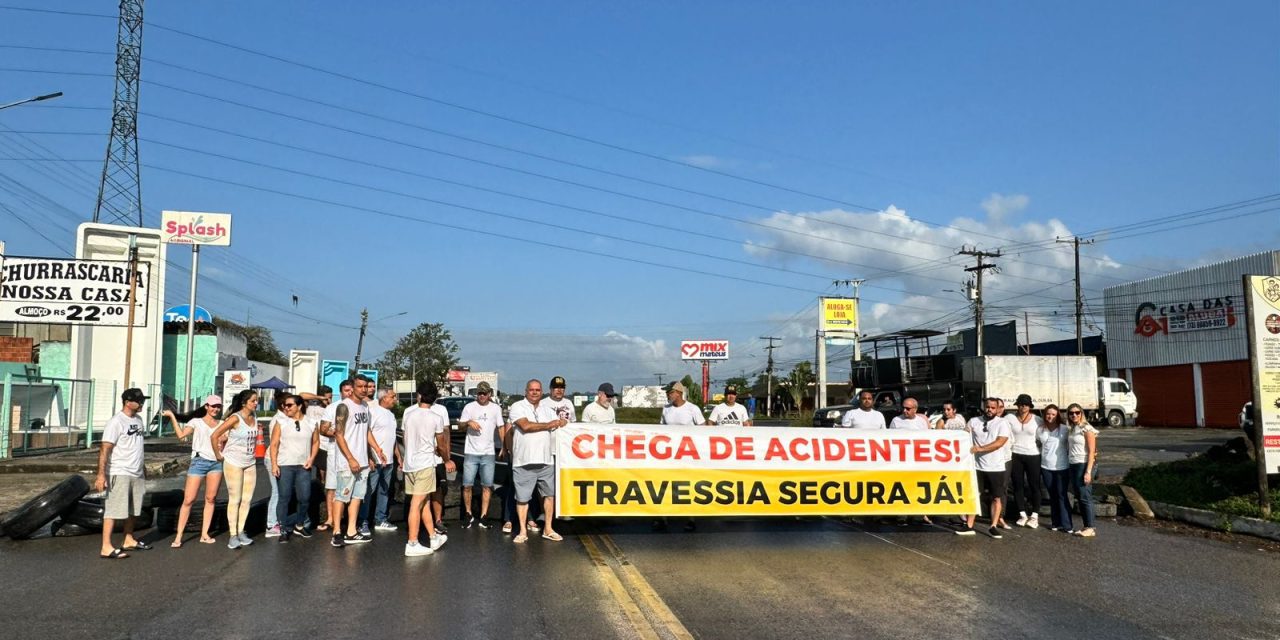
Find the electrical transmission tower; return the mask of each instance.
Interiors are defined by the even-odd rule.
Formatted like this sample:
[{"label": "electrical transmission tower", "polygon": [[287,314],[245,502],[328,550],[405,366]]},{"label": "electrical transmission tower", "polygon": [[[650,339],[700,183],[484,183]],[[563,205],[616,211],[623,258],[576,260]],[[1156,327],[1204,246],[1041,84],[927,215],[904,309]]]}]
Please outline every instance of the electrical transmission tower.
[{"label": "electrical transmission tower", "polygon": [[119,222],[132,226],[143,226],[137,135],[137,121],[143,21],[143,0],[121,0],[119,7],[116,71],[111,131],[107,147],[93,221]]}]

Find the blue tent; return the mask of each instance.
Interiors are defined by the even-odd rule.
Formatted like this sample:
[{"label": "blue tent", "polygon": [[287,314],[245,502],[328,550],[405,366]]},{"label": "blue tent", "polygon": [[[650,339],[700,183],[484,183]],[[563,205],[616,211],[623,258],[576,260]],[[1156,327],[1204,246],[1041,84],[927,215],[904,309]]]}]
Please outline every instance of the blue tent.
[{"label": "blue tent", "polygon": [[273,376],[267,380],[250,384],[251,388],[256,389],[264,389],[279,390],[292,389],[295,387]]}]

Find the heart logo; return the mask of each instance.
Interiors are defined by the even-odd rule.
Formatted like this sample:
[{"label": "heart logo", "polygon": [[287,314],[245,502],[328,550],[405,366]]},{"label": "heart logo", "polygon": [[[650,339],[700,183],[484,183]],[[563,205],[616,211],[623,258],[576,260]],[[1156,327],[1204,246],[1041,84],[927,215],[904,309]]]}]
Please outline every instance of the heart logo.
[{"label": "heart logo", "polygon": [[700,346],[696,343],[687,343],[682,345],[681,349],[682,353],[685,357],[691,357],[697,354],[700,350]]}]

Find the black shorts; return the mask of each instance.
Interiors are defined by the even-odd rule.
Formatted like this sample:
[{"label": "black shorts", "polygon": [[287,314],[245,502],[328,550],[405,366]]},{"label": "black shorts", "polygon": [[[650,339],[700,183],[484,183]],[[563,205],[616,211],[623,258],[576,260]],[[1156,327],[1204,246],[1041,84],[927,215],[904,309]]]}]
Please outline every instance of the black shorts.
[{"label": "black shorts", "polygon": [[436,470],[437,488],[437,492],[442,496],[447,493],[448,485],[446,466],[444,462],[438,464]]},{"label": "black shorts", "polygon": [[991,498],[1005,499],[1009,482],[1009,474],[1008,470],[989,472],[978,470],[977,474],[980,493]]}]

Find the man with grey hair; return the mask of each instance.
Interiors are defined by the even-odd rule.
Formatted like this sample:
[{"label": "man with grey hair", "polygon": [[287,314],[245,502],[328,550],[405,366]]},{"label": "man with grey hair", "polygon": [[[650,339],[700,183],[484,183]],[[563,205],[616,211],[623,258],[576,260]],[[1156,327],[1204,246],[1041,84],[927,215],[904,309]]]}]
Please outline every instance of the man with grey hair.
[{"label": "man with grey hair", "polygon": [[359,511],[359,533],[369,535],[371,524],[377,531],[394,531],[398,528],[389,522],[388,506],[391,486],[396,466],[400,461],[400,456],[396,446],[397,440],[397,425],[395,416],[392,410],[397,404],[397,396],[391,388],[385,388],[379,391],[376,404],[370,404],[370,431],[382,452],[387,455],[387,462],[382,464],[380,460],[370,460],[375,466],[370,470],[367,493]]},{"label": "man with grey hair", "polygon": [[559,417],[550,404],[542,401],[542,383],[535,378],[526,383],[525,398],[512,405],[509,415],[514,430],[511,466],[517,506],[518,528],[512,542],[523,543],[527,541],[529,506],[536,488],[542,495],[546,526],[541,536],[546,540],[559,541],[563,539],[554,529],[555,470],[553,452],[554,441],[552,432],[568,423],[566,419]]}]

